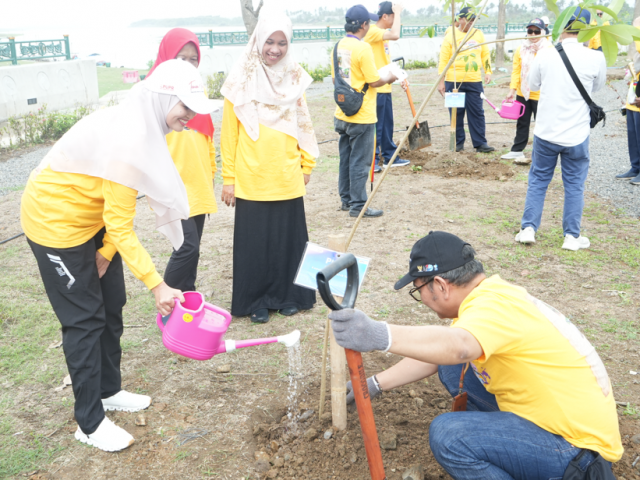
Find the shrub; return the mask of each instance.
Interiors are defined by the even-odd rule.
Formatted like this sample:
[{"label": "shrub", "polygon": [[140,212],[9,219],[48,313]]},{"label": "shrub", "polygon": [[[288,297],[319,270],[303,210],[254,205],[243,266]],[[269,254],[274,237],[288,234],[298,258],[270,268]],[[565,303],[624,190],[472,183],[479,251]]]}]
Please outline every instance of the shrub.
[{"label": "shrub", "polygon": [[422,69],[426,69],[432,67],[436,67],[437,65],[436,61],[432,60],[430,60],[427,62],[419,61],[415,60],[411,60],[405,63],[405,70]]},{"label": "shrub", "polygon": [[316,82],[321,82],[326,77],[331,75],[331,66],[329,65],[324,66],[319,66],[312,70],[306,63],[300,63],[300,65],[312,78]]},{"label": "shrub", "polygon": [[208,98],[213,99],[219,99],[223,97],[220,91],[226,79],[224,72],[219,72],[207,76],[206,81],[206,86]]}]

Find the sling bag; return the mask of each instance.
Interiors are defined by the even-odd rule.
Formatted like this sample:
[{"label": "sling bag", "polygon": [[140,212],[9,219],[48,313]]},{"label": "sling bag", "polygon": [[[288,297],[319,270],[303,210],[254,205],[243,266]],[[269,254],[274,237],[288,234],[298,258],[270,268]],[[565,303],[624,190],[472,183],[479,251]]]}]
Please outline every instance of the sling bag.
[{"label": "sling bag", "polygon": [[600,454],[596,452],[593,452],[596,456],[593,462],[584,470],[580,466],[580,460],[587,450],[583,449],[569,464],[561,480],[615,480],[615,477],[612,472],[611,468]]},{"label": "sling bag", "polygon": [[604,121],[603,126],[606,124],[606,115],[603,109],[593,102],[580,81],[567,56],[563,48],[561,43],[557,43],[556,49],[559,53],[574,83],[578,89],[581,95],[589,107],[590,111],[590,127],[594,128],[600,121]]},{"label": "sling bag", "polygon": [[335,45],[333,53],[334,75],[335,80],[334,99],[337,105],[347,117],[350,117],[356,115],[362,107],[364,97],[370,85],[365,83],[361,93],[352,88],[341,75],[338,60],[337,50],[339,42]]}]

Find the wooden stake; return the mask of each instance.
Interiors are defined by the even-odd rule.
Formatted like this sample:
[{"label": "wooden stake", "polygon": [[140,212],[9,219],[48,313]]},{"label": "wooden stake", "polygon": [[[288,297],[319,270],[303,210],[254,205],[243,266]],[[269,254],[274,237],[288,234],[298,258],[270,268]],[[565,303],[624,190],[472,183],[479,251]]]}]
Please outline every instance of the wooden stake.
[{"label": "wooden stake", "polygon": [[[456,134],[457,128],[457,108],[452,108],[451,115],[451,122],[450,145],[450,150],[455,152],[457,145]],[[458,89],[453,88],[452,93],[458,93]]]}]

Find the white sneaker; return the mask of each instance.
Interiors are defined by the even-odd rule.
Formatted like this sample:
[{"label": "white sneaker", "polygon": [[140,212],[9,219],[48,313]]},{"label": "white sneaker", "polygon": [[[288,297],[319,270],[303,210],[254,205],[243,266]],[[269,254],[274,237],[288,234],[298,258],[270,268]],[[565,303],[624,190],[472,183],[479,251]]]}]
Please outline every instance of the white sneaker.
[{"label": "white sneaker", "polygon": [[120,392],[106,399],[102,399],[103,407],[105,411],[111,411],[115,410],[119,411],[134,412],[148,408],[151,404],[152,400],[150,396],[136,394],[121,390]]},{"label": "white sneaker", "polygon": [[133,437],[125,430],[115,424],[105,417],[95,432],[89,435],[84,434],[79,426],[75,434],[75,438],[83,443],[87,444],[108,452],[120,451],[132,445],[135,441]]},{"label": "white sneaker", "polygon": [[580,249],[585,249],[590,247],[590,242],[588,238],[583,236],[580,236],[577,238],[569,234],[566,234],[564,242],[562,246],[562,249],[574,251],[578,251]]},{"label": "white sneaker", "polygon": [[515,241],[524,244],[531,244],[535,243],[535,232],[533,227],[526,227],[519,232],[515,237]]},{"label": "white sneaker", "polygon": [[523,152],[516,152],[513,151],[501,156],[501,159],[513,160],[518,159],[525,158]]}]

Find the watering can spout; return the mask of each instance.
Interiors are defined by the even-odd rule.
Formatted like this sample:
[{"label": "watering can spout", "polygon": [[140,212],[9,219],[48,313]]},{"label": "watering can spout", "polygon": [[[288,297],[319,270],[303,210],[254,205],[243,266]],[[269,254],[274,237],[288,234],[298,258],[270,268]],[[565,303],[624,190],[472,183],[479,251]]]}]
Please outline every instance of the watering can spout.
[{"label": "watering can spout", "polygon": [[265,344],[272,343],[282,343],[287,347],[292,347],[299,341],[300,335],[300,330],[295,330],[289,334],[281,336],[257,339],[243,340],[238,341],[230,340],[225,340],[221,342],[217,351],[216,354],[230,352],[239,348],[243,348]]}]

